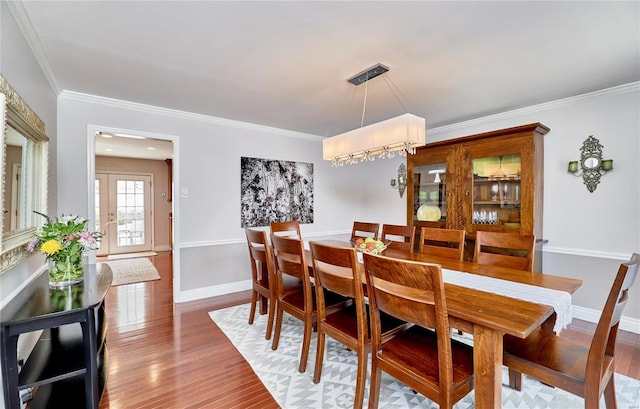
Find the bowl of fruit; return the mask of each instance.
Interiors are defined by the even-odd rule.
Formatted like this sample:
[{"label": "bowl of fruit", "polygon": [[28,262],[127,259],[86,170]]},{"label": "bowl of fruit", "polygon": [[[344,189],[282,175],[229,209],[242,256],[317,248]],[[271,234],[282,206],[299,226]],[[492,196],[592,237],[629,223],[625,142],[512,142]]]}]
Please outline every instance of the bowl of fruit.
[{"label": "bowl of fruit", "polygon": [[351,241],[355,249],[360,252],[374,254],[379,254],[386,250],[390,243],[390,241],[386,241],[376,240],[370,237],[366,238],[359,238]]}]

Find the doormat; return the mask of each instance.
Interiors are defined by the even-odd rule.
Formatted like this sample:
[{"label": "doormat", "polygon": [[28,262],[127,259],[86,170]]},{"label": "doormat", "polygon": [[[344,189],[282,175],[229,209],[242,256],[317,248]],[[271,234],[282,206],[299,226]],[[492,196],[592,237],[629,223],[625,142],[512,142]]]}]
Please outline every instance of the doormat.
[{"label": "doormat", "polygon": [[127,259],[132,258],[155,256],[157,255],[157,253],[153,251],[150,251],[146,252],[130,253],[120,254],[110,255],[106,258],[109,260]]},{"label": "doormat", "polygon": [[111,261],[106,262],[112,270],[113,276],[112,287],[126,284],[130,284],[156,280],[160,280],[160,275],[155,267],[148,258],[134,258],[136,259],[131,259]]}]

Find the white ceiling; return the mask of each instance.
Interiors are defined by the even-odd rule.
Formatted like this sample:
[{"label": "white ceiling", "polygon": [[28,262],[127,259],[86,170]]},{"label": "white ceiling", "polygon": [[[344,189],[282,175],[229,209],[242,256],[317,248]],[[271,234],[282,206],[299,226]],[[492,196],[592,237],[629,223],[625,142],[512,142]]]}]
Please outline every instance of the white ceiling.
[{"label": "white ceiling", "polygon": [[327,136],[360,126],[365,88],[347,83],[346,78],[380,62],[391,69],[388,73],[369,82],[365,125],[409,111],[427,119],[427,129],[640,80],[640,1],[543,2],[539,1],[454,2],[267,1],[26,1],[11,9],[28,18],[46,58],[45,68],[58,91],[68,90],[313,134]]}]

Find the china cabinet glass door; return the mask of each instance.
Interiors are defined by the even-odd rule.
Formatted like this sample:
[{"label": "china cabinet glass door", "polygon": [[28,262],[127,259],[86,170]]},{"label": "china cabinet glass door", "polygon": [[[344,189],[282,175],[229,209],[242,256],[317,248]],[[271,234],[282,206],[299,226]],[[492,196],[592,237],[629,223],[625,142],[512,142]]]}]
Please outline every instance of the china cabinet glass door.
[{"label": "china cabinet glass door", "polygon": [[496,225],[512,227],[519,227],[521,220],[521,154],[516,154],[503,155],[477,158],[472,160],[473,173],[472,206],[472,224],[477,225]]},{"label": "china cabinet glass door", "polygon": [[446,192],[446,163],[442,162],[420,166],[415,166],[413,170],[414,194],[414,221],[439,222],[446,222],[447,213]]}]

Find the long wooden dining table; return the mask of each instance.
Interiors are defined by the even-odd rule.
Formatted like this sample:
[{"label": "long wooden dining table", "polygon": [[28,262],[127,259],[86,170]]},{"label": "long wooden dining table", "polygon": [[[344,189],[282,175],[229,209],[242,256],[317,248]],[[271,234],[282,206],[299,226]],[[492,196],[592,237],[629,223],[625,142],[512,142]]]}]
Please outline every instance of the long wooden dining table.
[{"label": "long wooden dining table", "polygon": [[[502,395],[502,371],[503,337],[506,333],[523,339],[542,326],[543,330],[551,330],[556,315],[553,306],[545,305],[471,288],[445,283],[445,291],[448,314],[451,327],[473,334],[474,354],[474,381],[475,405],[476,409],[500,408]],[[383,252],[384,256],[400,259],[439,264],[442,268],[567,292],[572,295],[582,284],[581,280],[507,268],[453,260],[389,248]],[[338,240],[314,240],[324,244],[351,248],[351,242]],[[307,262],[312,269],[311,252],[307,250]],[[359,264],[364,274],[364,266]]]}]

